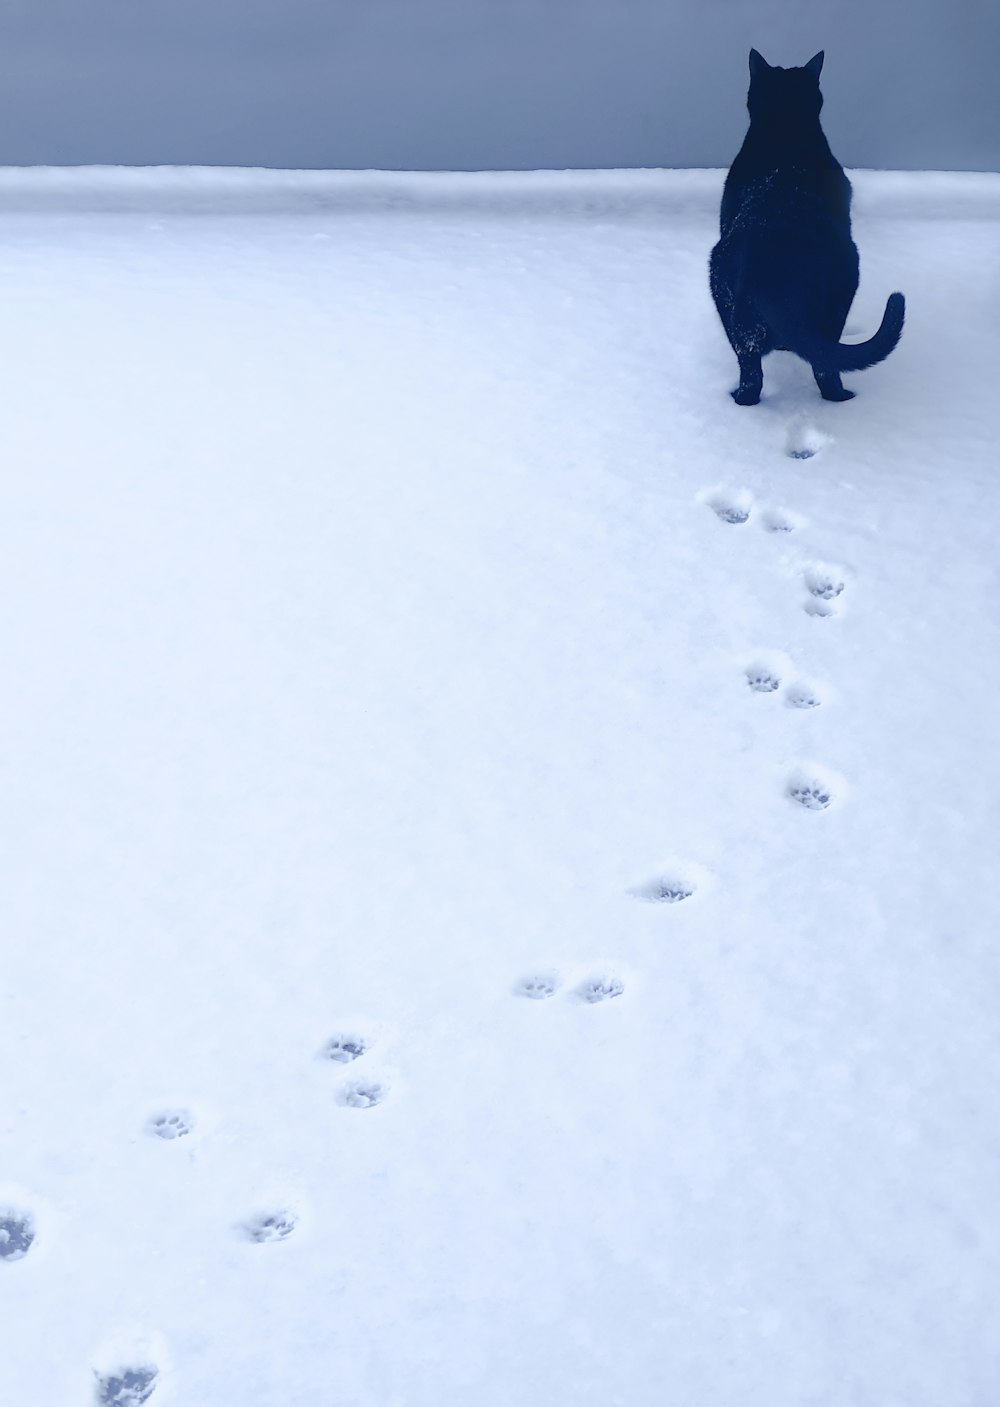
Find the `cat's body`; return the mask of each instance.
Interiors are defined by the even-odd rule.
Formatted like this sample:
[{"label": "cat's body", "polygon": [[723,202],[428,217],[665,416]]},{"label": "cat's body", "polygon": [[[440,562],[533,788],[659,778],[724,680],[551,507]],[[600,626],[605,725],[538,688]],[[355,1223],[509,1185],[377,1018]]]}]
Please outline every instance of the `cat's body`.
[{"label": "cat's body", "polygon": [[902,294],[892,293],[875,337],[857,345],[838,342],[858,285],[859,259],[851,234],[849,180],[831,152],[820,125],[822,52],[801,69],[773,68],[752,49],[748,103],[751,119],[746,139],[727,176],[721,207],[721,238],[711,253],[710,272],[711,291],[740,368],[740,386],[732,394],[739,405],[757,404],[763,384],[761,358],[772,350],[790,350],[810,362],[822,396],[831,400],[847,400],[854,394],[842,388],[841,372],[863,369],[884,359],[895,347],[902,329],[905,307]]}]

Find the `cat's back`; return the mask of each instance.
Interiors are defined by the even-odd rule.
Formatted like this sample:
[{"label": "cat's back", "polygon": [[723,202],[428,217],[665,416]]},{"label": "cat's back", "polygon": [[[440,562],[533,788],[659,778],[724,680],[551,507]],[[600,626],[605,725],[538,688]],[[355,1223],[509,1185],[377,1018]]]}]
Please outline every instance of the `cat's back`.
[{"label": "cat's back", "polygon": [[784,225],[790,221],[807,224],[816,221],[841,226],[849,232],[852,189],[847,175],[824,141],[813,149],[792,153],[762,149],[761,144],[745,142],[727,174],[720,211],[720,229],[723,237],[734,232]]}]

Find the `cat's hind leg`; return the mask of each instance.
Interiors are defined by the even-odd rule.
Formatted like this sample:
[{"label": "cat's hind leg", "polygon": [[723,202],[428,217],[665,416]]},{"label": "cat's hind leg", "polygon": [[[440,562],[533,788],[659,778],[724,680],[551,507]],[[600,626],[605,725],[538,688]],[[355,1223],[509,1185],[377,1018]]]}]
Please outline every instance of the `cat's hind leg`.
[{"label": "cat's hind leg", "polygon": [[760,400],[763,382],[762,361],[760,351],[755,347],[740,346],[735,349],[738,357],[740,378],[739,386],[730,393],[737,405],[746,406],[756,405]]},{"label": "cat's hind leg", "polygon": [[813,366],[813,373],[821,395],[826,401],[841,402],[854,398],[855,392],[847,389],[843,386],[840,373],[835,371],[820,370]]},{"label": "cat's hind leg", "polygon": [[725,239],[713,248],[710,263],[710,283],[712,295],[728,339],[738,359],[740,372],[740,385],[731,394],[738,405],[756,405],[760,399],[763,381],[761,359],[762,353],[768,350],[766,329],[758,325],[758,320],[745,300],[737,296],[732,267],[732,249]]},{"label": "cat's hind leg", "polygon": [[[820,303],[811,309],[813,324],[823,336],[835,343],[840,341],[849,311],[858,287],[858,260],[856,247],[850,242],[843,252],[829,283],[825,285]],[[813,373],[822,398],[829,401],[840,402],[852,399],[855,393],[843,387],[840,372],[820,369],[813,365]]]}]

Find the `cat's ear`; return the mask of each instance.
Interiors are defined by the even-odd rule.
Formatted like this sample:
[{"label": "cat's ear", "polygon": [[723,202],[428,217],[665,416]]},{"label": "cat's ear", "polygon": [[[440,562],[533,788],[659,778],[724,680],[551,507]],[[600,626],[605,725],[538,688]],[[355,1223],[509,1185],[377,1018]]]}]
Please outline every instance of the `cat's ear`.
[{"label": "cat's ear", "polygon": [[751,78],[755,77],[764,70],[768,70],[771,67],[763,57],[757,50],[752,48],[749,55],[749,66]]},{"label": "cat's ear", "polygon": [[818,80],[822,69],[824,58],[824,51],[820,51],[814,56],[808,62],[803,68]]}]

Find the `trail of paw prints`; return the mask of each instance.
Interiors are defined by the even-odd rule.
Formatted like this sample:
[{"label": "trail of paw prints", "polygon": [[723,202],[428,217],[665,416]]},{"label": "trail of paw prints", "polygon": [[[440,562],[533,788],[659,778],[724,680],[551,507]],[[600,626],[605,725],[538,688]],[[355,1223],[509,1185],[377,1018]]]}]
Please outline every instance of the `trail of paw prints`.
[{"label": "trail of paw prints", "polygon": [[[822,705],[825,694],[813,681],[796,676],[787,659],[775,653],[752,658],[744,667],[743,676],[748,691],[763,698],[782,699],[788,708],[809,713]],[[698,494],[697,501],[709,507],[722,524],[744,526],[754,514],[765,531],[784,536],[802,527],[804,520],[784,508],[758,506],[748,488],[732,489],[721,485]],[[811,616],[821,619],[837,615],[847,584],[847,576],[839,567],[817,560],[804,566],[801,575],[806,594],[804,609]],[[797,772],[786,781],[785,794],[800,809],[818,812],[828,810],[842,790],[837,780],[818,769],[814,772]],[[797,415],[786,426],[785,452],[790,458],[801,460],[811,459],[831,441],[806,415]],[[648,902],[674,903],[690,897],[692,892],[664,877],[632,891],[633,895]]]}]

